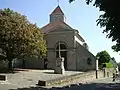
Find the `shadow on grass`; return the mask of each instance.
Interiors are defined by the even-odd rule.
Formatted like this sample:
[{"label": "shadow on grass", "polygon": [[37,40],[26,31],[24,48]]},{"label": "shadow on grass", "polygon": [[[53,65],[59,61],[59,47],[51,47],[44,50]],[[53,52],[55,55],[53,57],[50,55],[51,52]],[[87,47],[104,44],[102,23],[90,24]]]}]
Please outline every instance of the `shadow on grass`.
[{"label": "shadow on grass", "polygon": [[46,88],[44,87],[34,87],[24,88],[10,89],[8,90],[120,90],[120,83],[89,83],[91,84],[88,83],[84,84],[81,83],[77,84],[72,84],[67,86],[59,87]]}]

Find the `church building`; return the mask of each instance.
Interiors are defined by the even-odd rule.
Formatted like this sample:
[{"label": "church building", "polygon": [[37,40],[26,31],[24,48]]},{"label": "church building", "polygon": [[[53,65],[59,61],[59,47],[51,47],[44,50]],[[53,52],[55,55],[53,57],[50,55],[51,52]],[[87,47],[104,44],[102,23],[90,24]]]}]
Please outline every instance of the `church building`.
[{"label": "church building", "polygon": [[68,25],[65,21],[65,16],[63,12],[60,7],[61,6],[57,6],[54,11],[50,14],[50,19],[49,23],[41,28],[41,29],[44,33],[45,34],[44,39],[46,40],[47,48],[47,55],[45,60],[47,60],[47,68],[50,69],[54,69],[56,64],[56,61],[59,56],[59,51],[61,56],[62,57],[64,58],[64,64],[65,70],[91,70],[95,69],[96,59],[94,55],[89,51],[89,48],[87,44],[84,39],[80,36],[79,31],[75,29]]},{"label": "church building", "polygon": [[89,51],[89,48],[87,44],[84,39],[80,36],[79,31],[75,29],[68,25],[65,21],[65,16],[63,12],[60,7],[61,6],[57,6],[54,11],[50,14],[50,19],[49,23],[41,28],[41,29],[44,34],[44,39],[46,40],[47,48],[47,54],[43,61],[39,59],[41,58],[31,58],[27,57],[25,60],[25,62],[23,59],[19,60],[15,60],[14,63],[14,67],[24,68],[47,69],[55,69],[56,64],[57,60],[58,57],[60,56],[64,58],[64,66],[65,70],[73,70],[82,71],[91,70],[95,70],[96,66],[96,59],[94,55]]}]

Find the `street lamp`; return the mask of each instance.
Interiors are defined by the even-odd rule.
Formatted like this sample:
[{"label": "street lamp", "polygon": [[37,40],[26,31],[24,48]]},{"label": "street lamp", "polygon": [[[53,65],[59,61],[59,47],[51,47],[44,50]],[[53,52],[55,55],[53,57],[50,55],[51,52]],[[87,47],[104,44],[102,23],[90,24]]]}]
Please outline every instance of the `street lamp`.
[{"label": "street lamp", "polygon": [[98,77],[98,63],[99,57],[97,57],[96,60],[96,80]]}]

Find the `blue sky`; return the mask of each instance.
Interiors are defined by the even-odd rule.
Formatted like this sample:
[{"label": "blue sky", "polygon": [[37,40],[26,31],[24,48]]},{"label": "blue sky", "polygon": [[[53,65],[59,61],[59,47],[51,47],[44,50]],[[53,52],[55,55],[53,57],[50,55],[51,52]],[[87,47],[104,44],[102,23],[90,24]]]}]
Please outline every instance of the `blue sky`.
[{"label": "blue sky", "polygon": [[[60,6],[61,8],[65,14],[66,18],[66,22],[72,27],[79,30],[81,36],[85,39],[89,46],[89,50],[95,55],[99,52],[103,50],[109,51],[107,52],[112,56],[110,57],[115,57],[116,61],[119,62],[120,62],[119,57],[120,59],[120,57],[119,53],[113,52],[113,49],[112,51],[111,47],[114,43],[109,39],[106,38],[105,34],[102,33],[102,31],[103,29],[98,26],[96,26],[96,20],[99,16],[100,14],[99,10],[94,7],[91,5],[86,5],[85,0],[77,0],[74,2],[70,4],[68,1],[69,0],[60,0]],[[39,27],[41,27],[45,25],[49,22],[49,15],[56,7],[58,5],[57,0],[1,0],[0,3],[0,9],[7,8],[9,8],[22,14],[26,16],[32,23],[36,23]]]}]

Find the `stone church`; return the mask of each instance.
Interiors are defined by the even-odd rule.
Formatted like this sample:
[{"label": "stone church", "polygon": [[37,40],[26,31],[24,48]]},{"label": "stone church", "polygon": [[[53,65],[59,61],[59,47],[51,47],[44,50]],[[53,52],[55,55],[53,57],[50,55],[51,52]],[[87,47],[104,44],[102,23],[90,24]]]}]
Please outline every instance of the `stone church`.
[{"label": "stone church", "polygon": [[61,6],[57,6],[54,11],[50,14],[50,19],[49,23],[41,28],[41,29],[44,33],[45,34],[44,39],[46,40],[48,52],[47,53],[47,58],[46,56],[47,64],[47,68],[52,69],[54,69],[56,62],[56,61],[59,56],[59,51],[61,56],[62,57],[64,58],[64,64],[65,70],[88,70],[95,69],[95,65],[96,61],[95,57],[89,50],[89,48],[87,44],[83,38],[79,35],[79,31],[75,29],[68,25],[65,21],[65,16],[63,12],[60,7]]},{"label": "stone church", "polygon": [[[87,44],[84,39],[80,36],[79,31],[75,29],[68,25],[65,21],[65,17],[63,12],[59,6],[57,6],[54,11],[50,14],[50,22],[46,25],[41,28],[44,34],[44,39],[46,40],[47,48],[47,56],[42,60],[34,58],[27,58],[24,62],[25,66],[24,67],[26,68],[30,68],[49,69],[54,69],[56,65],[56,61],[59,56],[59,55],[64,58],[64,64],[65,70],[83,70],[81,71],[91,70],[95,69],[96,63],[96,59],[94,55],[89,51],[89,48]],[[22,68],[23,62],[22,60],[18,60],[14,62],[14,67],[20,67],[21,64]]]}]

